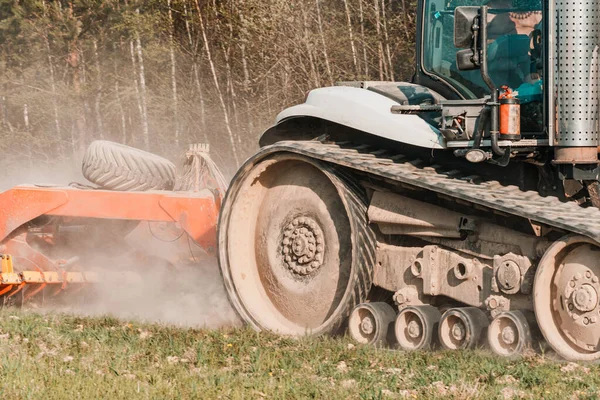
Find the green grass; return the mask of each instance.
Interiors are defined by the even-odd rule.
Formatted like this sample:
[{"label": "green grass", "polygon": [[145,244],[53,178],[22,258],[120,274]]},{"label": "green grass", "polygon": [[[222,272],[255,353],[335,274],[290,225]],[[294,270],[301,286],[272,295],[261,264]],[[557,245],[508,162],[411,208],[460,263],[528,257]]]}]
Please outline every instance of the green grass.
[{"label": "green grass", "polygon": [[0,312],[0,398],[62,399],[67,398],[219,398],[232,399],[279,398],[354,398],[359,399],[414,398],[557,398],[597,398],[600,392],[600,366],[559,363],[538,355],[515,361],[501,359],[485,352],[405,353],[352,345],[348,339],[325,338],[296,340],[240,329],[225,331],[209,331],[130,323],[110,318],[86,318],[56,314],[39,314],[6,309]]}]

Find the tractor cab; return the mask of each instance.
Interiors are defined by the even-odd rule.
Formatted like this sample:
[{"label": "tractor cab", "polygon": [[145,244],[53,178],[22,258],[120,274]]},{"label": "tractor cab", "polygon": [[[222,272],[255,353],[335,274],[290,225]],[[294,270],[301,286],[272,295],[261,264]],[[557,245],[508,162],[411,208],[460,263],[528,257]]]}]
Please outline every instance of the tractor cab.
[{"label": "tractor cab", "polygon": [[[414,82],[436,91],[448,99],[440,105],[442,116],[441,130],[451,147],[463,147],[454,153],[474,162],[488,161],[504,164],[522,148],[522,153],[527,153],[527,147],[535,148],[538,153],[544,148],[552,148],[551,156],[564,179],[597,180],[600,176],[597,148],[600,136],[600,101],[596,87],[600,86],[598,39],[598,20],[600,12],[597,2],[576,1],[506,0],[420,0],[417,33],[417,66]],[[489,146],[481,145],[489,137]],[[491,148],[482,152],[479,147]]]},{"label": "tractor cab", "polygon": [[[491,99],[496,91],[500,96],[506,91],[518,101],[520,110],[518,136],[513,133],[499,138],[546,139],[544,115],[544,11],[541,0],[422,0],[420,6],[421,17],[416,82],[442,93],[449,99],[475,101],[474,106],[464,115],[456,115],[453,109],[443,113],[450,117],[444,131],[448,140],[472,138],[475,134],[477,122],[483,109],[480,99],[490,98],[487,104],[498,102]],[[482,6],[486,7],[485,22],[481,18]],[[481,31],[485,31],[485,40],[481,36]]]},{"label": "tractor cab", "polygon": [[[470,59],[472,52],[468,49],[462,50],[458,47],[471,47],[471,37],[465,42],[455,42],[455,25],[462,22],[455,19],[467,17],[464,10],[457,10],[456,4],[460,3],[464,6],[469,6],[469,11],[473,11],[472,7],[487,6],[487,47],[489,76],[497,87],[507,86],[514,90],[521,88],[528,94],[526,101],[537,100],[541,101],[541,83],[543,75],[542,41],[543,31],[543,15],[540,2],[536,0],[478,0],[445,2],[441,0],[424,0],[425,14],[423,22],[422,65],[423,72],[441,80],[465,99],[481,98],[489,94],[489,90],[476,63],[472,63]],[[538,98],[532,95],[531,85],[536,85],[540,91]],[[464,37],[465,32],[456,32]]]}]

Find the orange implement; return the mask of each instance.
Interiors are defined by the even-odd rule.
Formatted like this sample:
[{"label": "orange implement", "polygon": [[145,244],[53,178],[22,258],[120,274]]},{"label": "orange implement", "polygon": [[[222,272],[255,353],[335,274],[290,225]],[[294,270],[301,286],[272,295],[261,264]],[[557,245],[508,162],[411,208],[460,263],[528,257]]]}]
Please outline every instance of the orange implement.
[{"label": "orange implement", "polygon": [[43,215],[52,216],[94,218],[101,219],[170,222],[178,223],[198,244],[210,252],[214,251],[216,244],[216,228],[220,198],[207,190],[197,193],[187,192],[183,193],[158,191],[150,192],[121,192],[101,190],[85,190],[67,187],[18,186],[0,194],[0,243],[4,242],[7,237],[19,227]]},{"label": "orange implement", "polygon": [[[196,192],[151,191],[147,192],[125,192],[58,187],[18,186],[0,194],[0,297],[6,300],[20,294],[20,304],[37,297],[44,300],[44,291],[49,290],[48,297],[53,297],[62,292],[75,293],[87,284],[98,282],[100,277],[84,265],[90,258],[80,261],[80,256],[85,256],[86,250],[71,242],[72,237],[68,235],[73,226],[81,228],[84,235],[91,226],[98,225],[97,220],[130,221],[138,221],[174,223],[209,254],[216,250],[216,227],[221,197],[219,192],[206,189]],[[100,278],[106,281],[111,279],[108,271],[103,271]],[[182,252],[192,251],[188,243]],[[124,237],[115,232],[117,242]],[[144,255],[136,255],[143,260]]]}]

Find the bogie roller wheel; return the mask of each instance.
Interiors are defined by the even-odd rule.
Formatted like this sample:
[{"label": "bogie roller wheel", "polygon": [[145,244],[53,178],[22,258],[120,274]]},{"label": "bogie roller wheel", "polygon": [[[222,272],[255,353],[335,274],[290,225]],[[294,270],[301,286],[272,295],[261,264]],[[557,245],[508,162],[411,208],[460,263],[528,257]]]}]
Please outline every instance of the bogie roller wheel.
[{"label": "bogie roller wheel", "polygon": [[518,358],[527,349],[531,347],[532,338],[529,324],[524,314],[519,311],[505,312],[497,316],[491,323],[488,328],[488,340],[490,347],[496,354],[510,358]]},{"label": "bogie roller wheel", "polygon": [[400,349],[407,351],[426,350],[430,349],[434,346],[434,341],[441,315],[438,309],[428,304],[423,306],[411,306],[403,309],[399,313],[395,323],[395,334],[397,343]]},{"label": "bogie roller wheel", "polygon": [[454,308],[447,311],[443,314],[439,324],[439,339],[441,344],[444,348],[452,350],[463,349],[471,349],[477,346],[482,341],[489,322],[485,313],[480,309],[473,307],[465,307],[463,308]]},{"label": "bogie roller wheel", "polygon": [[219,263],[231,303],[246,323],[258,330],[268,330],[286,335],[324,334],[338,332],[356,305],[365,301],[372,284],[372,273],[375,260],[375,237],[368,225],[363,191],[353,180],[327,164],[306,157],[286,153],[259,160],[251,160],[238,172],[222,205],[219,224]]},{"label": "bogie roller wheel", "polygon": [[593,240],[580,236],[570,235],[552,244],[539,263],[534,283],[534,309],[539,328],[549,345],[562,357],[571,361],[590,361],[600,359],[600,246]]},{"label": "bogie roller wheel", "polygon": [[394,321],[396,317],[396,312],[393,307],[386,303],[380,302],[368,303],[359,304],[353,311],[350,316],[348,324],[348,329],[351,336],[357,343],[373,345],[377,347],[381,347],[387,344],[390,333],[390,326]]}]

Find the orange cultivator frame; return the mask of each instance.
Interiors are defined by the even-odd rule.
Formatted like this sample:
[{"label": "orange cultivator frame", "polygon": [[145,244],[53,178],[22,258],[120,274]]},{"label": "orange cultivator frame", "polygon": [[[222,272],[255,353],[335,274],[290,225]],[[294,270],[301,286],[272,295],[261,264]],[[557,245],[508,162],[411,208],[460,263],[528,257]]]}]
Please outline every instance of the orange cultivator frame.
[{"label": "orange cultivator frame", "polygon": [[98,281],[97,273],[80,271],[77,256],[67,260],[53,260],[45,255],[28,241],[29,225],[41,217],[55,217],[134,221],[165,222],[177,223],[189,236],[209,253],[215,252],[216,244],[216,227],[221,198],[221,193],[207,190],[199,192],[169,192],[165,191],[143,192],[122,192],[60,187],[19,186],[0,194],[0,253],[1,257],[0,286],[0,295],[5,299],[10,298],[20,293],[23,300],[27,300],[48,288],[52,288],[51,297],[71,287]]}]

